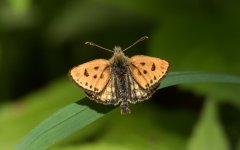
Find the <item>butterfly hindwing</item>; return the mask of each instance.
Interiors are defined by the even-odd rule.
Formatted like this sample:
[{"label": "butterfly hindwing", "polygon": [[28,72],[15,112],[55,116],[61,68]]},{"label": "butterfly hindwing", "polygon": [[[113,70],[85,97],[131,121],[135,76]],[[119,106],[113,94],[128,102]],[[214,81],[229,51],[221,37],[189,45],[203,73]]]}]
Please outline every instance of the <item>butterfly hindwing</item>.
[{"label": "butterfly hindwing", "polygon": [[95,98],[98,102],[106,104],[112,104],[117,105],[119,102],[116,95],[116,91],[114,81],[115,79],[112,74],[111,78],[106,86],[101,93],[100,93],[93,98],[94,100]]},{"label": "butterfly hindwing", "polygon": [[152,93],[149,93],[141,88],[138,84],[133,78],[130,74],[129,78],[130,88],[130,93],[131,97],[128,101],[131,103],[135,103],[139,101],[141,101],[147,99],[150,95]]},{"label": "butterfly hindwing", "polygon": [[111,73],[111,69],[109,61],[104,59],[97,59],[80,65],[70,70],[70,77],[81,87],[85,90],[87,90],[91,92],[99,93],[104,89],[108,82],[110,78]]},{"label": "butterfly hindwing", "polygon": [[169,65],[167,61],[159,59],[159,58],[152,57],[140,55],[137,55],[130,58],[130,67],[129,65],[130,71],[135,81],[144,89],[151,89],[151,87],[155,86],[155,84],[159,83],[159,82],[166,73]]}]

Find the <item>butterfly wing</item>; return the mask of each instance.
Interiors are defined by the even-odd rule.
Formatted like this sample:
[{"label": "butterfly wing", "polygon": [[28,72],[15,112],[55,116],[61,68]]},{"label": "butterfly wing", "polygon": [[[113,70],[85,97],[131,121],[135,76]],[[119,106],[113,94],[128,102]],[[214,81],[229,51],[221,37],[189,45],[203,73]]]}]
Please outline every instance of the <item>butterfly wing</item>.
[{"label": "butterfly wing", "polygon": [[134,79],[140,86],[142,88],[146,90],[148,90],[155,89],[158,85],[160,81],[166,73],[168,69],[169,65],[167,61],[159,59],[159,58],[152,57],[140,55],[137,55],[132,57],[131,56],[130,61],[131,65],[129,66],[130,70],[131,73]]},{"label": "butterfly wing", "polygon": [[145,90],[140,87],[138,83],[134,80],[134,79],[130,74],[129,78],[130,88],[130,94],[131,98],[128,101],[131,103],[136,103],[136,102],[144,100],[149,98],[152,94]]},{"label": "butterfly wing", "polygon": [[116,94],[115,83],[114,81],[115,79],[112,74],[111,77],[108,83],[101,93],[100,93],[94,97],[95,101],[96,99],[98,103],[99,102],[105,104],[112,104],[117,105],[119,102]]},{"label": "butterfly wing", "polygon": [[104,89],[108,82],[110,78],[111,72],[110,62],[108,60],[102,59],[97,59],[80,65],[70,70],[69,74],[70,76],[76,84],[83,88],[84,90],[94,94],[99,93]]}]

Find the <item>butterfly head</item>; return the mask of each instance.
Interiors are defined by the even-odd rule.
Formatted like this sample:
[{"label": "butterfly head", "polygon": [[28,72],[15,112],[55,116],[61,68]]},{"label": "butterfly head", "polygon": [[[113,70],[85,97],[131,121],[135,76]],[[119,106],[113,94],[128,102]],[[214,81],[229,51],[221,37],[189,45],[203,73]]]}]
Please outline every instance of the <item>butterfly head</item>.
[{"label": "butterfly head", "polygon": [[120,46],[115,46],[113,50],[115,56],[117,56],[124,55],[123,51]]},{"label": "butterfly head", "polygon": [[113,63],[114,62],[121,60],[127,59],[127,58],[123,52],[123,51],[120,46],[115,46],[113,50],[113,55],[111,59]]}]

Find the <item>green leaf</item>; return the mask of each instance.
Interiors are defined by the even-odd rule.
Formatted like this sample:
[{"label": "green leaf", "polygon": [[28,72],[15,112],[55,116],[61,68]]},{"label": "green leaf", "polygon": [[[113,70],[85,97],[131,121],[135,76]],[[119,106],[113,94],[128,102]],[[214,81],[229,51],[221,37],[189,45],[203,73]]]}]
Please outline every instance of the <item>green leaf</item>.
[{"label": "green leaf", "polygon": [[5,103],[0,106],[0,134],[1,132],[0,141],[0,149],[7,150],[13,150],[20,141],[24,135],[25,135],[33,128],[43,120],[61,108],[76,101],[76,99],[81,99],[86,96],[78,87],[73,85],[71,81],[65,77],[66,78],[59,78],[40,89],[25,96],[18,99],[20,101],[18,102]]},{"label": "green leaf", "polygon": [[160,88],[162,88],[179,84],[192,83],[209,82],[227,83],[240,83],[240,77],[238,76],[233,76],[221,74],[206,73],[200,72],[171,72],[173,73],[169,73],[167,77],[166,76],[167,80],[163,80],[160,86]]},{"label": "green leaf", "polygon": [[[36,149],[45,149],[56,143],[60,141],[69,135],[83,128],[94,121],[102,117],[107,113],[115,108],[112,106],[107,106],[98,104],[93,101],[91,101],[85,98],[77,102],[69,105],[68,105],[61,109],[45,120],[41,123],[28,134],[22,141],[22,142],[17,145],[17,150]],[[195,72],[176,72],[174,73],[169,73],[162,81],[160,88],[171,86],[184,83],[207,82],[215,82],[236,83],[240,84],[240,77],[227,75]]]},{"label": "green leaf", "polygon": [[[159,106],[153,106],[151,102],[146,102],[144,103],[140,103],[131,107],[132,113],[131,115],[127,115],[121,116],[118,109],[116,109],[107,115],[88,126],[82,130],[76,133],[59,143],[55,145],[50,148],[52,150],[75,150],[79,149],[84,150],[95,150],[104,149],[102,150],[122,149],[133,150],[131,149],[144,150],[148,149],[173,150],[186,150],[186,147],[188,138],[188,134],[184,134],[190,132],[194,122],[195,122],[198,114],[191,113],[191,110],[177,109],[173,110]],[[180,122],[179,126],[174,126]],[[90,141],[86,139],[95,139]]]},{"label": "green leaf", "polygon": [[45,149],[49,146],[53,144],[74,132],[86,126],[92,122],[103,116],[106,113],[112,110],[114,108],[110,106],[100,105],[95,105],[94,101],[90,101],[86,98],[83,98],[83,99],[76,103],[71,104],[61,109],[55,113],[47,119],[41,123],[27,136],[21,144],[17,146],[17,149],[21,150],[26,149]]},{"label": "green leaf", "polygon": [[203,110],[201,118],[196,126],[191,139],[190,140],[188,150],[229,150],[230,148],[225,135],[218,119],[217,113],[218,115],[216,101],[215,102],[213,98],[212,100],[208,100],[207,99],[206,104]]}]

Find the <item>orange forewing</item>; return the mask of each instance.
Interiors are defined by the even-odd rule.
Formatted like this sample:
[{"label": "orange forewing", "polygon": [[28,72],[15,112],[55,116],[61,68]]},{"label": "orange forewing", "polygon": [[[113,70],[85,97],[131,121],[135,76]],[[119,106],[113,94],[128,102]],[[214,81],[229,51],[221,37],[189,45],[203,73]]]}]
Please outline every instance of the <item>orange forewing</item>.
[{"label": "orange forewing", "polygon": [[99,93],[100,92],[102,91],[108,82],[109,79],[111,74],[111,69],[109,61],[104,59],[97,59],[80,65],[70,70],[70,75],[73,80],[81,87],[88,90]]},{"label": "orange forewing", "polygon": [[159,59],[159,58],[152,57],[141,55],[137,55],[130,58],[130,60],[131,65],[130,66],[130,71],[133,77],[140,86],[144,89],[148,89],[153,85],[156,83],[158,83],[160,80],[166,73],[169,65],[167,61]]}]

